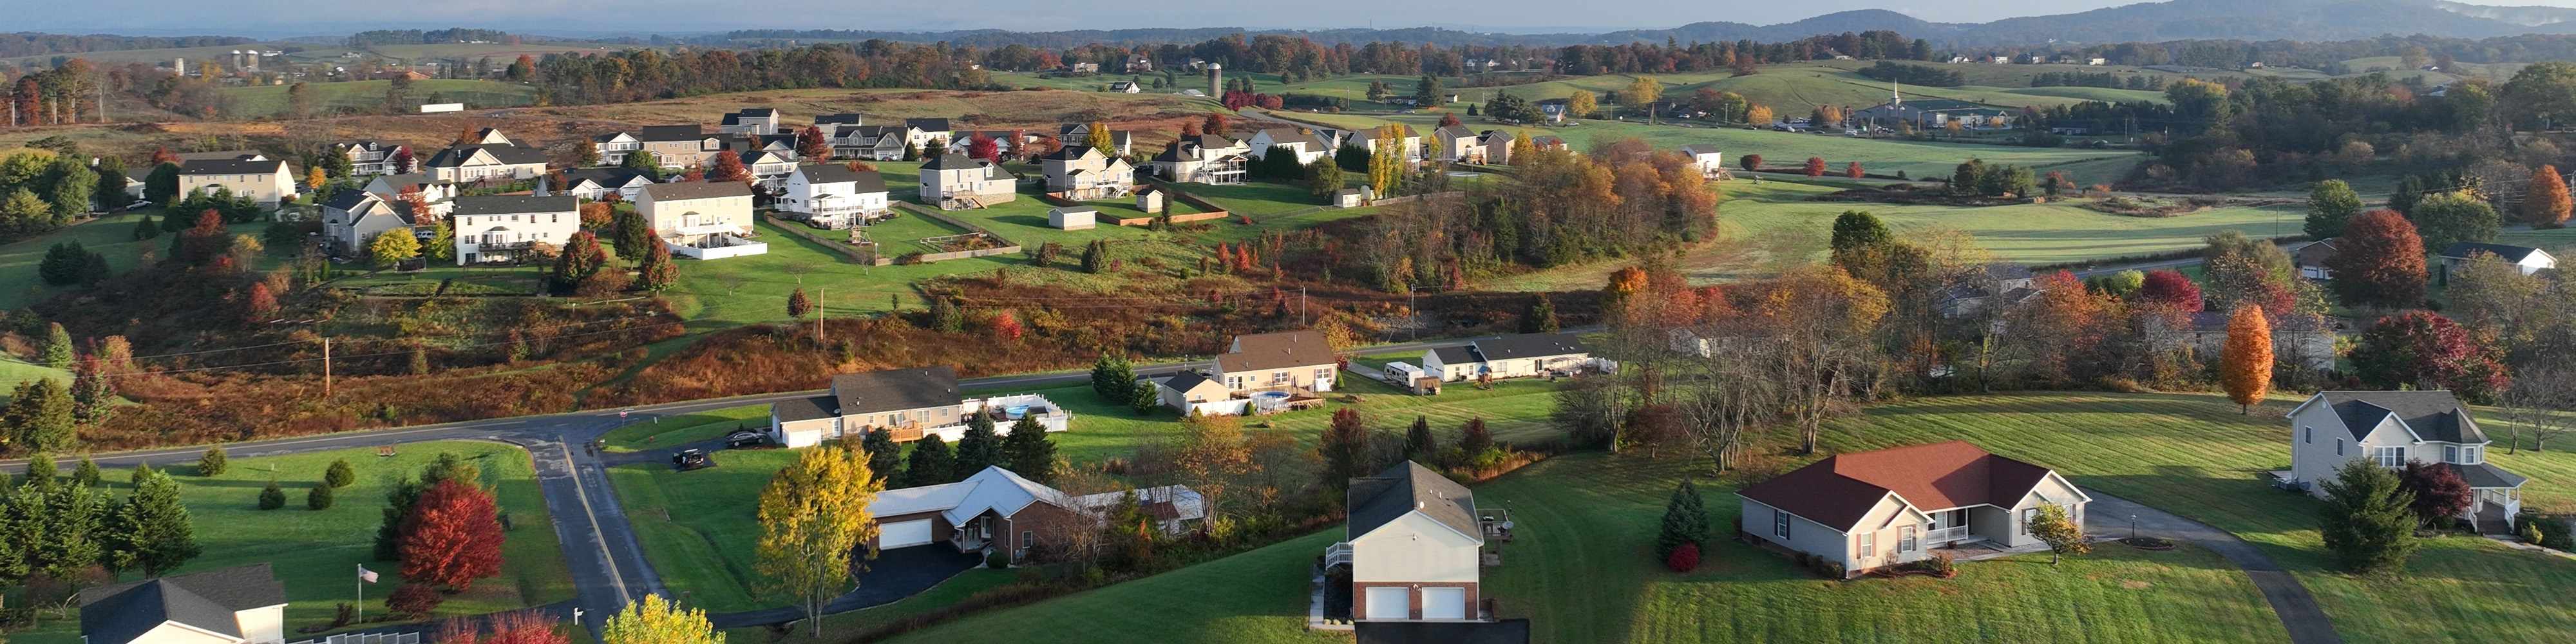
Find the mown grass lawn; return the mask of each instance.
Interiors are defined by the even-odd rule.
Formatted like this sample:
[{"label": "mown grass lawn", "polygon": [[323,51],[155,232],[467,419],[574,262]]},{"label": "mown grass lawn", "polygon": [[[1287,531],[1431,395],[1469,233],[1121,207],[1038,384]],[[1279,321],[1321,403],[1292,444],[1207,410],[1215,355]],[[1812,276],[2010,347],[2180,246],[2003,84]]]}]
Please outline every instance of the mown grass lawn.
[{"label": "mown grass lawn", "polygon": [[[286,628],[292,639],[297,628],[330,623],[339,603],[357,601],[359,565],[381,573],[380,583],[366,585],[363,608],[369,616],[385,615],[384,599],[402,583],[397,562],[373,560],[372,545],[390,484],[398,476],[413,475],[443,452],[459,453],[482,469],[482,484],[494,488],[499,507],[508,518],[502,575],[477,582],[471,591],[447,598],[434,617],[473,615],[541,605],[572,598],[576,593],[526,451],[514,446],[482,441],[445,441],[404,445],[395,457],[378,457],[373,447],[278,456],[233,456],[225,474],[213,477],[197,476],[193,459],[156,464],[178,481],[204,554],[176,572],[183,573],[268,562],[287,592]],[[336,491],[334,506],[320,511],[308,510],[304,498],[334,459],[346,459],[357,469],[356,483]],[[286,508],[260,511],[255,504],[263,486],[277,480],[289,496]],[[67,630],[11,635],[15,642],[78,642],[76,623]],[[102,473],[109,493],[119,498],[131,495],[130,469],[114,468]]]},{"label": "mown grass lawn", "polygon": [[784,637],[774,639],[768,628],[740,628],[725,630],[728,641],[744,644],[840,644],[852,634],[956,603],[974,595],[1009,583],[1019,578],[1016,571],[978,567],[970,569],[919,594],[884,605],[825,616],[822,638],[811,637],[811,626],[804,624],[788,630]]},{"label": "mown grass lawn", "polygon": [[620,453],[667,449],[696,442],[720,438],[734,431],[747,428],[760,429],[766,427],[768,412],[767,405],[746,405],[628,424],[612,430],[601,438],[606,451]]},{"label": "mown grass lawn", "polygon": [[[715,454],[716,468],[679,473],[660,463],[633,464],[610,469],[612,481],[648,557],[667,585],[695,605],[719,612],[763,608],[784,603],[755,595],[752,548],[760,532],[752,503],[775,472],[793,462],[795,450],[726,450]],[[1483,417],[1496,438],[1504,442],[1544,440],[1561,434],[1547,419],[1553,407],[1552,386],[1538,381],[1506,381],[1485,392],[1461,385],[1438,397],[1414,397],[1347,375],[1341,389],[1362,394],[1362,415],[1377,432],[1402,432],[1418,415],[1427,418],[1442,442],[1453,441],[1466,419]],[[1070,431],[1051,434],[1063,458],[1080,465],[1128,456],[1145,443],[1178,439],[1184,432],[1178,417],[1167,409],[1140,416],[1124,405],[1105,404],[1086,384],[1037,391],[1074,413]],[[1325,408],[1246,420],[1246,433],[1282,433],[1310,449],[1342,403],[1332,402]],[[727,409],[724,414],[767,413],[763,407]]]},{"label": "mown grass lawn", "polygon": [[[109,215],[19,241],[0,246],[0,309],[18,309],[62,290],[79,287],[53,287],[42,283],[38,269],[45,254],[54,245],[68,241],[78,241],[87,251],[104,254],[113,272],[121,273],[135,268],[140,255],[148,249],[158,256],[165,256],[173,235],[168,232],[149,240],[133,240],[132,233],[137,221],[147,218],[159,220],[161,209]],[[267,223],[230,224],[230,234],[260,236]],[[255,267],[260,270],[271,268],[281,259],[267,254]]]},{"label": "mown grass lawn", "polygon": [[1254,644],[1350,641],[1349,636],[1305,630],[1311,562],[1325,547],[1342,539],[1342,530],[1333,528],[1210,562],[1024,606],[986,612],[894,638],[893,642],[950,642],[965,639],[1018,642],[1089,643],[1120,644],[1132,642]]}]

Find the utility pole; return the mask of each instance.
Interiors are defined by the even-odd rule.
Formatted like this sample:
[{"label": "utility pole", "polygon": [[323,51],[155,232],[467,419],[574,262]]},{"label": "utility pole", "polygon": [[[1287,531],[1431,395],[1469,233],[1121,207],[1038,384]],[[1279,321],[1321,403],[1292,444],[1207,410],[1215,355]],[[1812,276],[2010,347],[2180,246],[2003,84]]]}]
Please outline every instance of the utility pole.
[{"label": "utility pole", "polygon": [[823,306],[823,297],[825,289],[818,287],[814,304],[817,315],[815,336],[818,344],[824,339],[824,319],[827,315],[826,310]]},{"label": "utility pole", "polygon": [[331,348],[331,340],[326,336],[322,338],[323,366],[325,385],[325,397],[330,398],[333,393],[333,388]]},{"label": "utility pole", "polygon": [[1300,290],[1300,305],[1299,309],[1300,315],[1301,327],[1305,327],[1310,326],[1308,311],[1307,287],[1301,285]]}]

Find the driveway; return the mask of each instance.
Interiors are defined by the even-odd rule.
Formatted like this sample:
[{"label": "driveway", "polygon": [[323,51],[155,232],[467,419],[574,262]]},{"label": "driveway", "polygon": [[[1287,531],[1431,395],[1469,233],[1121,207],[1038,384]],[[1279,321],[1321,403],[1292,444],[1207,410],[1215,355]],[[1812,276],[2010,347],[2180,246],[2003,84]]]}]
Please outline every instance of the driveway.
[{"label": "driveway", "polygon": [[2139,535],[2164,537],[2188,542],[2212,550],[2243,569],[2275,611],[2295,644],[2336,644],[2342,641],[2312,594],[2298,580],[2254,546],[2225,531],[2189,519],[2090,489],[2083,490],[2094,499],[2085,512],[2088,534],[2126,537],[2133,517]]},{"label": "driveway", "polygon": [[[920,593],[965,571],[983,564],[982,556],[970,553],[960,553],[941,544],[932,544],[883,551],[859,577],[857,588],[829,602],[823,612],[828,615],[887,604]],[[732,613],[713,614],[708,617],[715,628],[720,629],[788,623],[805,617],[801,608],[793,606]]]}]

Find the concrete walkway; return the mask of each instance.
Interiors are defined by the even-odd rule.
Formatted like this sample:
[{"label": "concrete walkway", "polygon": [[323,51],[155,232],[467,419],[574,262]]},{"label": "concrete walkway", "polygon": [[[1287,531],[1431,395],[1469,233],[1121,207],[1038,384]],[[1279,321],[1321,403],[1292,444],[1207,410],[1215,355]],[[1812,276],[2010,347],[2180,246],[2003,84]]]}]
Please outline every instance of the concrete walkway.
[{"label": "concrete walkway", "polygon": [[2140,536],[2157,536],[2189,542],[2214,551],[2243,569],[2276,612],[2294,644],[2336,644],[2342,641],[2312,594],[2298,580],[2254,546],[2225,531],[2189,519],[2087,488],[2084,492],[2094,499],[2085,512],[2088,533],[2126,537],[2132,516]]}]

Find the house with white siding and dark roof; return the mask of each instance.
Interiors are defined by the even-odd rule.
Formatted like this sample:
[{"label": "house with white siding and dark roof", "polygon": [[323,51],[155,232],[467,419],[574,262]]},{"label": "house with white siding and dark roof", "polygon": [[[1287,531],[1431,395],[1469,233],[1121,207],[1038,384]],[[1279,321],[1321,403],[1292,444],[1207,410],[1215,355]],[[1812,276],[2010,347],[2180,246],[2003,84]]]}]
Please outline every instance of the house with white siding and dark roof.
[{"label": "house with white siding and dark roof", "polygon": [[1425,369],[1445,382],[1472,380],[1484,377],[1499,379],[1565,374],[1588,368],[1614,372],[1617,367],[1615,362],[1593,356],[1578,334],[1567,332],[1519,334],[1473,340],[1463,346],[1433,348],[1425,351],[1421,358]]},{"label": "house with white siding and dark roof", "polygon": [[81,640],[86,644],[276,644],[284,641],[284,608],[288,604],[284,589],[268,563],[262,563],[88,588],[79,592]]},{"label": "house with white siding and dark roof", "polygon": [[1066,431],[1072,414],[1042,396],[1030,394],[968,399],[961,396],[953,367],[937,366],[834,375],[827,394],[772,403],[772,441],[791,448],[810,446],[829,440],[862,440],[868,431],[887,430],[896,442],[908,442],[934,434],[951,443],[962,437],[971,414],[990,409],[1003,415],[996,425],[1004,428],[1023,417],[1035,417],[1049,432]]},{"label": "house with white siding and dark roof", "polygon": [[454,256],[458,265],[510,261],[523,257],[534,245],[541,244],[560,249],[579,228],[578,200],[575,196],[471,195],[458,197],[449,216],[455,243]]},{"label": "house with white siding and dark roof", "polygon": [[890,212],[889,191],[881,174],[874,171],[859,171],[840,164],[809,164],[800,166],[784,180],[784,190],[776,205],[778,211],[800,214],[805,221],[826,229],[844,229],[865,224]]},{"label": "house with white siding and dark roof", "polygon": [[2474,491],[2473,503],[2458,517],[2482,531],[2510,531],[2512,518],[2520,512],[2520,489],[2528,479],[2488,463],[2484,457],[2489,442],[2466,407],[2449,391],[2323,391],[2314,395],[2286,415],[2291,425],[2291,470],[2274,473],[2290,484],[2322,497],[2322,482],[2335,478],[2335,470],[2352,461],[2362,460],[2396,470],[2413,460],[2454,470]]}]

